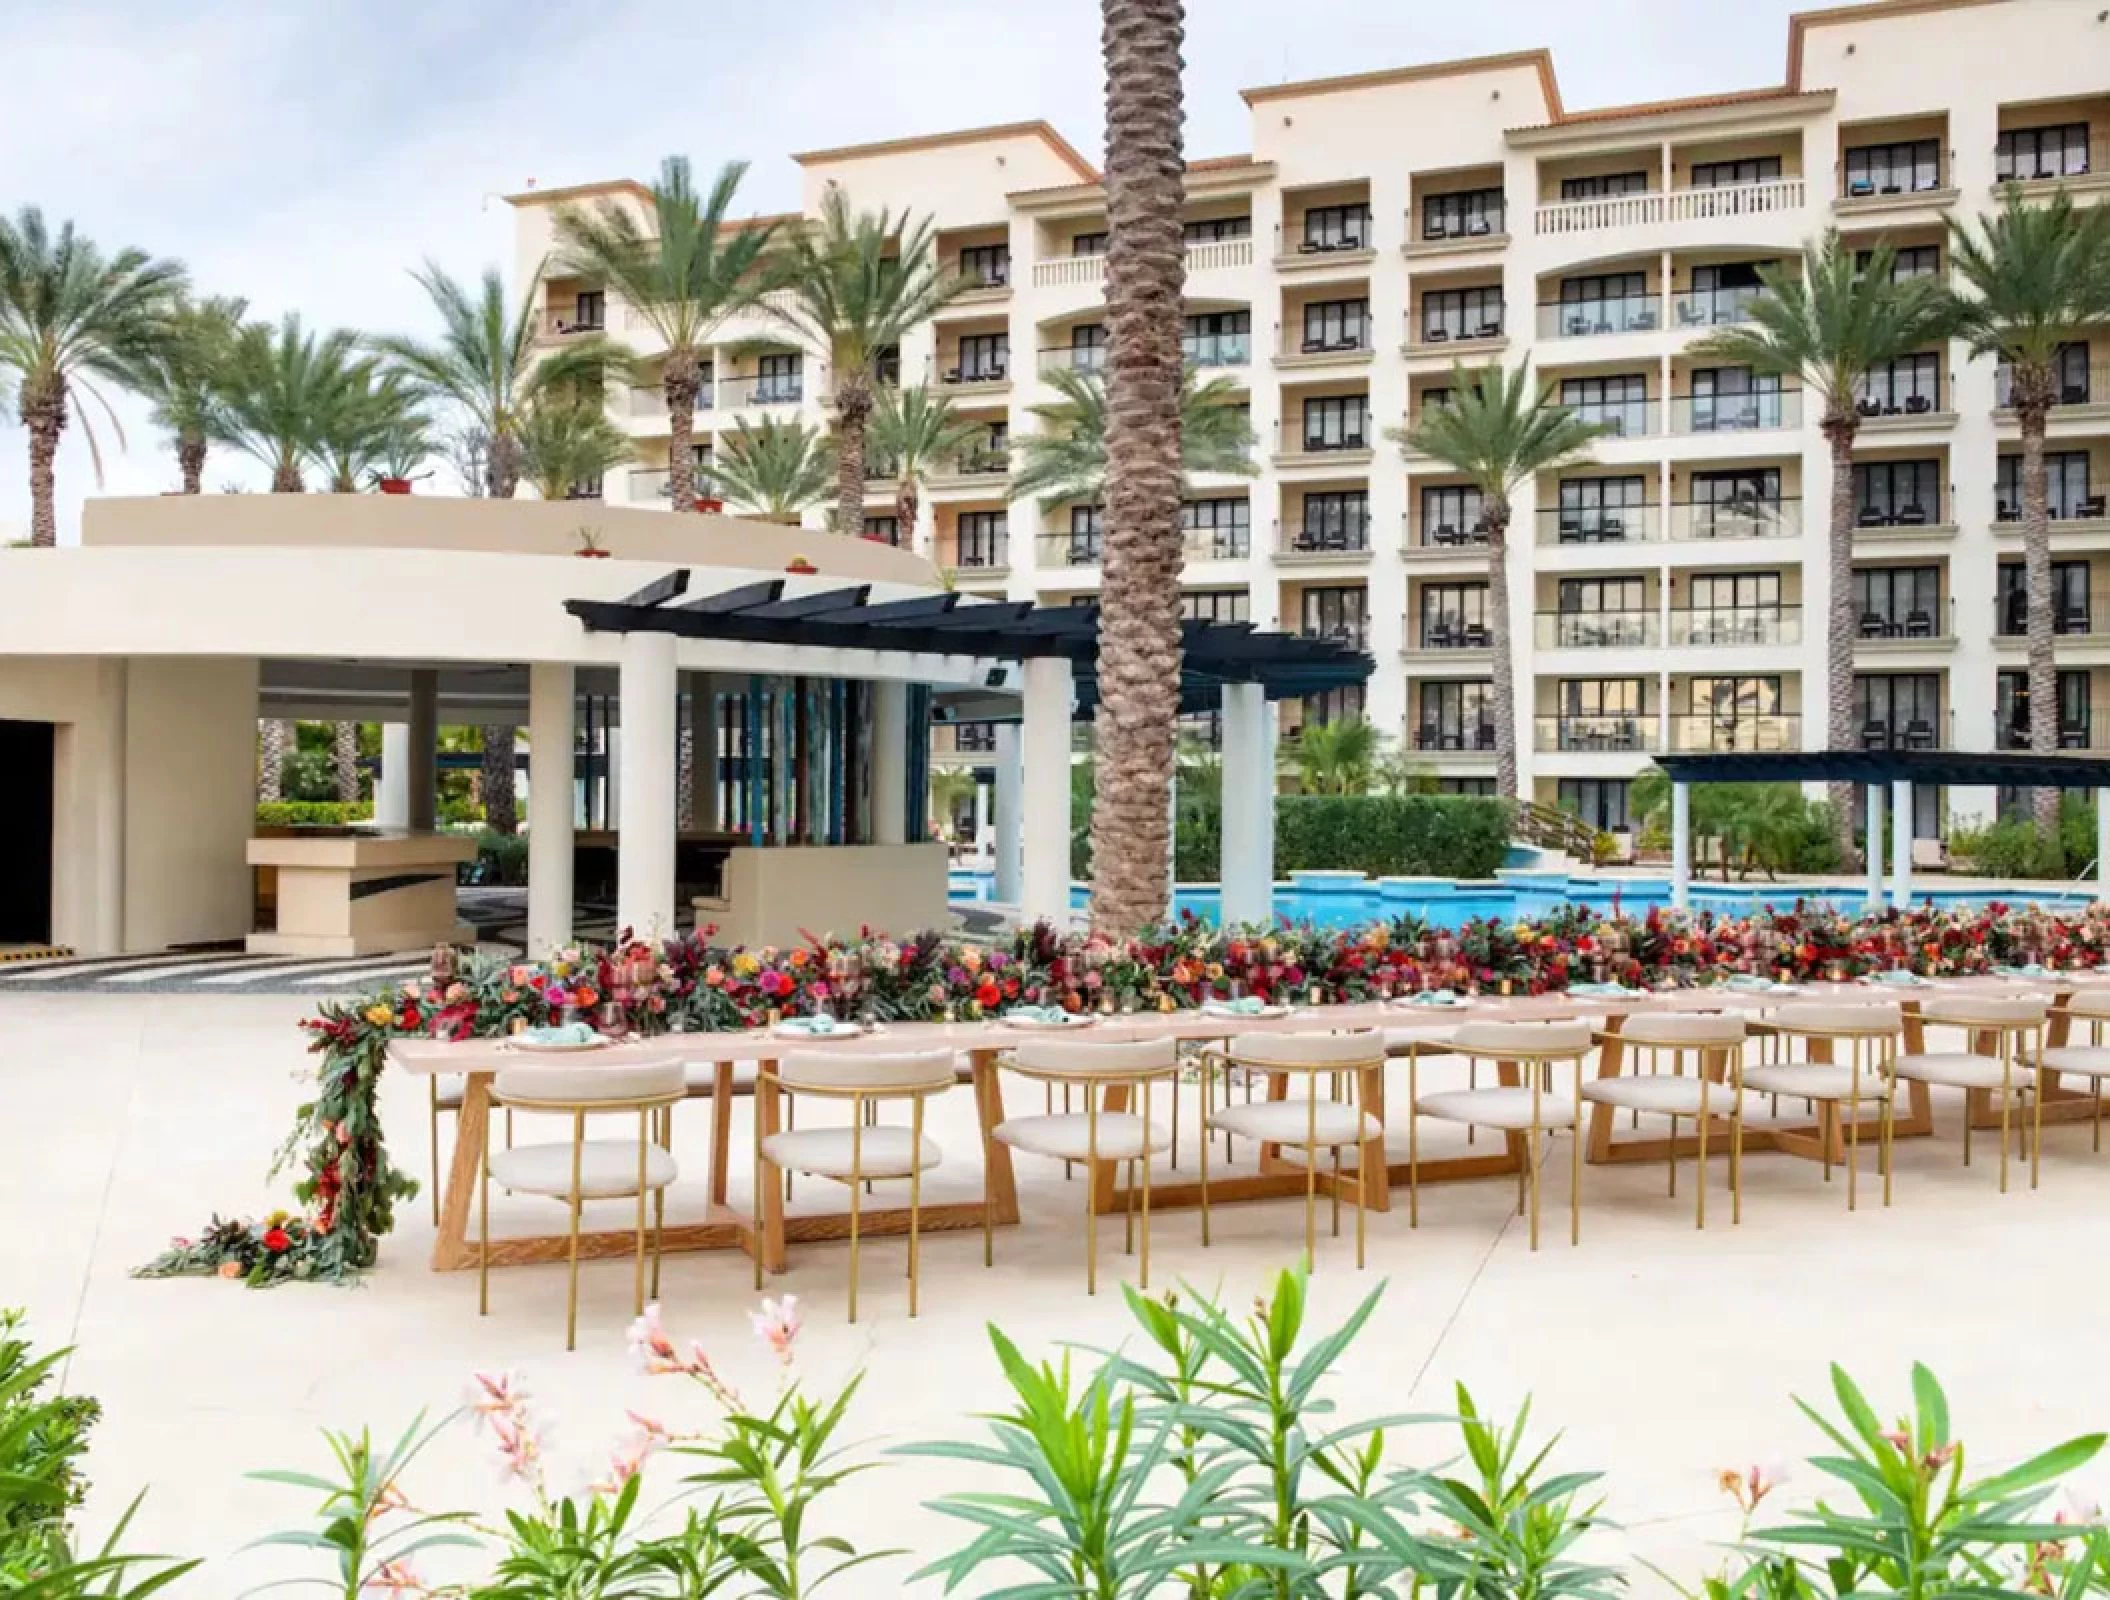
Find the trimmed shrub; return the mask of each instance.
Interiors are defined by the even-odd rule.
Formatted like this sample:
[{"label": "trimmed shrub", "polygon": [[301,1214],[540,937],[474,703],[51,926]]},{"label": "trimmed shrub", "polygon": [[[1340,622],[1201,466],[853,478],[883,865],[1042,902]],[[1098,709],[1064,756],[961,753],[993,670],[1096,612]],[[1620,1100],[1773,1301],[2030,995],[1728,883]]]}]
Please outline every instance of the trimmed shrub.
[{"label": "trimmed shrub", "polygon": [[1983,876],[2028,879],[2073,879],[2095,858],[2095,812],[2093,802],[2071,792],[2062,798],[2057,839],[2041,835],[2033,821],[2019,817],[2004,818],[1984,827],[1953,829],[1948,842],[1953,865]]},{"label": "trimmed shrub", "polygon": [[462,863],[458,868],[458,883],[523,887],[528,882],[528,840],[525,834],[504,834],[485,828],[476,834],[477,856],[471,861]]},{"label": "trimmed shrub", "polygon": [[258,802],[254,821],[258,827],[322,826],[341,826],[372,819],[373,807],[370,801],[348,803],[336,800],[283,800],[274,802]]},{"label": "trimmed shrub", "polygon": [[1484,797],[1410,794],[1345,796],[1285,795],[1276,800],[1276,874],[1281,877],[1298,870],[1351,870],[1372,875],[1425,875],[1458,878],[1489,878],[1505,861],[1510,840],[1510,812],[1501,801]]}]

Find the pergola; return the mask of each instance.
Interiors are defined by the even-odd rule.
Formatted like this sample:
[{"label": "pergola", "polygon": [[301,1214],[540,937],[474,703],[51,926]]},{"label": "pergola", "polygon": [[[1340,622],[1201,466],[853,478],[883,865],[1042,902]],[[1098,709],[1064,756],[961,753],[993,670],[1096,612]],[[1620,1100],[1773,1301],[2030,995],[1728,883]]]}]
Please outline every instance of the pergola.
[{"label": "pergola", "polygon": [[[690,597],[688,570],[679,568],[619,601],[570,599],[564,609],[590,631],[624,635],[620,678],[621,716],[646,728],[672,727],[675,640],[703,639],[898,656],[965,657],[987,665],[984,692],[971,698],[974,719],[997,722],[996,776],[997,894],[1027,918],[1065,919],[1069,910],[1071,722],[1099,707],[1099,606],[975,600],[952,592],[874,602],[866,584],[802,590],[777,577]],[[1189,619],[1182,624],[1181,712],[1220,711],[1223,725],[1223,917],[1257,921],[1269,915],[1273,879],[1274,723],[1267,704],[1365,681],[1374,667],[1370,656],[1341,641],[1262,630],[1247,622]],[[672,926],[672,908],[652,840],[671,833],[671,766],[665,782],[625,782],[621,794],[618,918],[632,926]],[[904,684],[885,685],[873,709],[873,754],[893,788],[915,780],[928,742],[928,710],[912,718]]]},{"label": "pergola", "polygon": [[2110,863],[2110,758],[2068,753],[1860,750],[1664,754],[1656,762],[1672,778],[1672,905],[1682,909],[1688,906],[1691,880],[1690,789],[1692,784],[1715,782],[1849,782],[1866,786],[1868,851],[1867,904],[1881,905],[1884,891],[1880,841],[1884,824],[1886,786],[1893,815],[1908,822],[1893,828],[1890,898],[1895,907],[1909,906],[1912,893],[1912,797],[1914,785],[2083,789],[2096,790],[2098,897],[2110,899],[2104,864]]}]

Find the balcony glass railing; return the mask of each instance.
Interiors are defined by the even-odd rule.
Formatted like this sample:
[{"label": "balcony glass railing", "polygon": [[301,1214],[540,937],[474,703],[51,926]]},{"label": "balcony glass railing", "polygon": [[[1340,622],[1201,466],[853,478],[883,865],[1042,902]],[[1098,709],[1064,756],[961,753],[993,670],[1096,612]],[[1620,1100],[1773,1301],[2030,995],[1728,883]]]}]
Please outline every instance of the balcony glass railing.
[{"label": "balcony glass railing", "polygon": [[1869,750],[1932,750],[1953,748],[1951,714],[1938,712],[1923,716],[1907,714],[1894,719],[1864,713],[1858,725],[1857,736],[1861,748]]},{"label": "balcony glass railing", "polygon": [[941,543],[938,560],[942,566],[961,571],[1002,571],[1008,569],[1008,540],[1004,537],[971,539],[964,541],[949,539]]},{"label": "balcony glass railing", "polygon": [[[2087,705],[2079,706],[2077,718],[2073,707],[2062,707],[2055,737],[2056,748],[2068,751],[2099,751],[2110,749],[2110,706]],[[2032,748],[2026,711],[2011,716],[1995,718],[1995,748],[2002,750],[2027,750]]]},{"label": "balcony glass railing", "polygon": [[1485,650],[1491,647],[1492,637],[1485,620],[1472,620],[1461,614],[1422,617],[1410,636],[1415,640],[1415,648],[1425,651]]},{"label": "balcony glass railing", "polygon": [[722,407],[789,405],[801,403],[804,393],[803,375],[799,374],[720,379],[717,383],[717,404]]},{"label": "balcony glass railing", "polygon": [[1106,357],[1106,346],[1064,346],[1040,348],[1037,352],[1037,364],[1040,371],[1068,370],[1086,373],[1103,373]]},{"label": "balcony glass railing", "polygon": [[1738,324],[1750,320],[1750,306],[1764,291],[1756,285],[1701,291],[1686,291],[1674,295],[1672,305],[1672,323],[1677,329],[1702,328]]},{"label": "balcony glass railing", "polygon": [[1199,368],[1211,368],[1247,365],[1250,361],[1250,336],[1244,333],[1182,337],[1182,359],[1185,364]]},{"label": "balcony glass railing", "polygon": [[1893,503],[1862,505],[1856,512],[1856,527],[1865,529],[1897,527],[1903,528],[1939,526],[1942,520],[1939,501],[1930,505],[1917,502]]},{"label": "balcony glass railing", "polygon": [[1562,402],[1577,417],[1602,429],[1605,436],[1610,438],[1643,437],[1657,433],[1660,428],[1660,404],[1653,400],[1586,401]]},{"label": "balcony glass railing", "polygon": [[1495,725],[1490,721],[1469,724],[1431,719],[1412,729],[1412,744],[1415,749],[1432,753],[1455,752],[1493,752],[1496,744]]},{"label": "balcony glass railing", "polygon": [[[1039,564],[1042,568],[1098,566],[1104,559],[1104,538],[1101,532],[1070,531],[1039,534],[1036,544]],[[1189,529],[1182,533],[1182,555],[1186,561],[1228,560],[1245,559],[1250,553],[1250,537],[1245,528]]]},{"label": "balcony glass railing", "polygon": [[1661,324],[1661,304],[1655,295],[1638,295],[1619,298],[1541,302],[1538,308],[1538,333],[1541,338],[1572,338],[1656,330]]},{"label": "balcony glass railing", "polygon": [[1291,454],[1318,454],[1372,449],[1378,428],[1366,417],[1344,418],[1330,417],[1286,420],[1281,429],[1281,451]]},{"label": "balcony glass railing", "polygon": [[[2056,585],[2048,610],[2055,636],[2090,636],[2101,630],[2110,632],[2110,591],[2094,589],[2082,592],[2058,589]],[[2029,610],[2026,593],[2018,589],[1999,596],[1995,603],[1995,628],[1998,636],[2006,638],[2025,638],[2028,632]]]},{"label": "balcony glass railing", "polygon": [[1776,605],[1772,606],[1676,608],[1670,612],[1670,644],[1701,647],[1789,645],[1799,643],[1802,635],[1802,613],[1800,605]]},{"label": "balcony glass railing", "polygon": [[1671,748],[1676,751],[1699,752],[1787,751],[1801,748],[1800,716],[1722,711],[1711,713],[1673,715],[1669,720]]},{"label": "balcony glass railing", "polygon": [[1653,752],[1660,747],[1658,719],[1652,711],[1628,713],[1541,716],[1534,719],[1535,748],[1540,751],[1623,752]]},{"label": "balcony glass railing", "polygon": [[1654,610],[1583,611],[1557,610],[1536,613],[1536,644],[1543,649],[1582,649],[1656,646],[1660,641],[1659,618]]},{"label": "balcony glass railing", "polygon": [[1425,346],[1441,346],[1449,343],[1496,339],[1505,336],[1505,319],[1502,310],[1498,308],[1491,313],[1426,315],[1410,325],[1410,337],[1415,344]]},{"label": "balcony glass railing", "polygon": [[1650,504],[1611,507],[1548,507],[1537,512],[1537,540],[1541,545],[1617,543],[1654,540],[1660,537],[1659,507]]},{"label": "balcony glass railing", "polygon": [[1280,553],[1309,555],[1365,553],[1371,549],[1370,532],[1367,517],[1340,521],[1329,520],[1311,524],[1277,522],[1277,549]]},{"label": "balcony glass railing", "polygon": [[1953,622],[1953,599],[1936,601],[1925,607],[1906,606],[1865,609],[1861,612],[1858,627],[1858,638],[1863,641],[1914,640],[1946,640],[1956,637]]},{"label": "balcony glass railing", "polygon": [[1793,498],[1776,500],[1746,500],[1673,503],[1668,536],[1674,540],[1697,540],[1796,537],[1802,532],[1801,501]]},{"label": "balcony glass railing", "polygon": [[1439,515],[1418,517],[1412,511],[1402,515],[1403,543],[1405,547],[1464,551],[1486,548],[1489,536],[1483,519],[1468,524],[1455,520],[1446,520]]},{"label": "balcony glass railing", "polygon": [[[2110,514],[2110,498],[2101,493],[2086,493],[2083,486],[2053,483],[2047,496],[2047,517],[2049,521],[2079,520],[2101,520]],[[1995,523],[2005,526],[2018,526],[2022,519],[2022,509],[2018,502],[2002,500],[1996,503]]]},{"label": "balcony glass railing", "polygon": [[[2100,363],[2087,366],[2064,365],[2053,375],[2053,407],[2098,404],[2110,401],[2110,363]],[[2012,407],[2012,375],[2004,362],[1995,371],[1996,391],[1995,408],[2005,410]]]},{"label": "balcony glass railing", "polygon": [[1802,418],[1801,393],[1798,389],[1754,393],[1674,396],[1671,402],[1670,430],[1676,434],[1720,434],[1800,427]]}]

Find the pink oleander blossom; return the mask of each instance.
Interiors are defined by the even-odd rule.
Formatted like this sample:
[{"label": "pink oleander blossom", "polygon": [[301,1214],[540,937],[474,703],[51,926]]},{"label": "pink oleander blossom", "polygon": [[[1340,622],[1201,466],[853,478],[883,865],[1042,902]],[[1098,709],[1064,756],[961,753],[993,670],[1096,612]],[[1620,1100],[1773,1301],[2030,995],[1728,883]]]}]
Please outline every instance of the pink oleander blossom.
[{"label": "pink oleander blossom", "polygon": [[407,1560],[386,1562],[363,1587],[368,1590],[402,1600],[406,1597],[424,1596],[432,1593],[431,1588],[421,1579]]},{"label": "pink oleander blossom", "polygon": [[756,1334],[774,1353],[781,1364],[789,1367],[794,1357],[794,1344],[801,1327],[796,1296],[787,1294],[781,1300],[763,1299],[758,1311],[750,1314],[751,1324]]}]

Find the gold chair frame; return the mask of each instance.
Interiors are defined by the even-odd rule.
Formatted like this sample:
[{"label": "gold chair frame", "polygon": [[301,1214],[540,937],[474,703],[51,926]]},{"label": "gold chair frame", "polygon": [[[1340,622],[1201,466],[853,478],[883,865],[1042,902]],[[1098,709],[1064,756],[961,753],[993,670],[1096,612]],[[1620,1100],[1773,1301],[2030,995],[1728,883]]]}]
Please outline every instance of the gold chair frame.
[{"label": "gold chair frame", "polygon": [[[1542,1177],[1542,1136],[1559,1131],[1541,1126],[1543,1096],[1551,1091],[1551,1071],[1565,1061],[1573,1065],[1575,1121],[1570,1131],[1576,1140],[1570,1183],[1571,1247],[1579,1245],[1584,1102],[1581,1094],[1584,1064],[1600,1036],[1594,1029],[1587,1045],[1550,1050],[1506,1046],[1497,1052],[1459,1044],[1454,1038],[1434,1046],[1429,1053],[1464,1058],[1476,1084],[1478,1062],[1512,1065],[1522,1070],[1532,1092],[1532,1118],[1529,1130],[1513,1130],[1528,1140],[1517,1170],[1519,1215],[1525,1215],[1528,1196],[1529,1246],[1534,1253],[1539,1247]],[[1423,1047],[1417,1039],[1408,1051],[1409,1228],[1418,1228],[1419,1120],[1418,1066]]]},{"label": "gold chair frame", "polygon": [[[1830,1045],[1848,1041],[1850,1073],[1845,1146],[1849,1211],[1856,1211],[1862,1071],[1865,1063],[1883,1086],[1879,1124],[1879,1167],[1883,1182],[1883,1206],[1892,1204],[1894,1156],[1893,1132],[1897,1083],[1892,1067],[1904,1033],[1902,1017],[1887,1028],[1856,1028],[1794,1020],[1794,1007],[1783,1007],[1759,1024],[1780,1041],[1801,1040],[1805,1043],[1805,1062],[1782,1061],[1779,1065],[1837,1065],[1833,1062],[1807,1058],[1807,1042],[1814,1040]],[[1824,1182],[1830,1183],[1832,1142],[1837,1130],[1841,1102],[1835,1098],[1808,1100],[1817,1110]],[[1844,1002],[1825,1010],[1857,1009]],[[1785,1091],[1770,1091],[1777,1098]]]},{"label": "gold chair frame", "polygon": [[[1725,1088],[1730,1094],[1729,1182],[1732,1204],[1732,1225],[1740,1225],[1744,1094],[1742,1082],[1744,1048],[1750,1036],[1747,1032],[1734,1043],[1699,1040],[1677,1041],[1648,1039],[1645,1029],[1637,1034],[1630,1023],[1616,1034],[1598,1029],[1593,1036],[1599,1047],[1616,1036],[1632,1060],[1646,1059],[1648,1076],[1658,1076],[1663,1054],[1671,1056],[1671,1076],[1683,1076],[1686,1055],[1697,1057],[1693,1075],[1700,1089],[1700,1112],[1696,1120],[1696,1229],[1705,1230],[1709,1125],[1713,1117],[1709,1102],[1710,1086]],[[1678,1124],[1683,1113],[1654,1111],[1649,1114],[1666,1116],[1671,1124],[1667,1146],[1668,1196],[1676,1198]],[[1727,1078],[1719,1082],[1708,1072],[1709,1058],[1722,1058]],[[1633,1108],[1637,1123],[1642,1108]]]},{"label": "gold chair frame", "polygon": [[[2074,1002],[2082,997],[2074,995],[2063,1004],[2052,1005],[2047,1012],[2047,1028],[2053,1018],[2063,1019],[2068,1023],[2085,1022],[2089,1024],[2089,1048],[2103,1047],[2105,1026],[2110,1023],[2110,1009],[2097,1010],[2091,1007],[2077,1007]],[[2104,1096],[2104,1076],[2095,1073],[2091,1078],[2092,1085],[2090,1115],[2092,1153],[2100,1154],[2102,1147]],[[2041,1052],[2037,1058],[2037,1100],[2041,1126],[2041,1109],[2048,1078],[2063,1069],[2044,1066]],[[2049,1049],[2073,1048],[2070,1044],[2066,1046],[2045,1046]]]},{"label": "gold chair frame", "polygon": [[[1921,1006],[1921,1028],[1945,1027],[1963,1030],[1974,1043],[1979,1036],[1996,1035],[2001,1066],[1999,1193],[2008,1192],[2009,1152],[2013,1103],[2017,1089],[2028,1090],[2032,1103],[2030,1186],[2034,1191],[2039,1185],[2043,1120],[2043,1068],[2018,1083],[2015,1070],[2018,1060],[2041,1062],[2051,1007],[2041,1006],[2034,1021],[1973,1011],[1971,998],[1944,999]],[[1971,1166],[1973,1117],[1968,1102],[1963,1120],[1962,1165]]]}]

